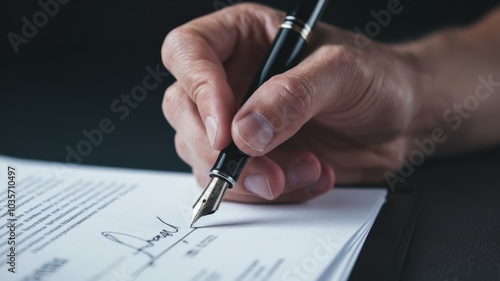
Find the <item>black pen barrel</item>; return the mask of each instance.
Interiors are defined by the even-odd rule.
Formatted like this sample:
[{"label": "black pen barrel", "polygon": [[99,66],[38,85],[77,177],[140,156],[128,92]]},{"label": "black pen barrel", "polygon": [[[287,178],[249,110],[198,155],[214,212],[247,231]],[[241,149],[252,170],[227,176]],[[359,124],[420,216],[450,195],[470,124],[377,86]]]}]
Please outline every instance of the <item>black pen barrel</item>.
[{"label": "black pen barrel", "polygon": [[278,74],[280,74],[288,70],[297,65],[300,60],[306,41],[298,32],[292,29],[284,28],[280,28],[280,29],[263,64],[251,84],[245,96],[242,101],[243,105],[259,87],[272,77]]},{"label": "black pen barrel", "polygon": [[290,15],[294,17],[307,24],[311,29],[314,28],[317,23],[323,14],[325,9],[328,4],[329,0],[318,0],[314,1],[308,0],[299,0],[296,4],[294,11]]},{"label": "black pen barrel", "polygon": [[[304,49],[312,29],[321,16],[328,1],[329,0],[318,0],[316,1],[305,0],[301,1],[297,1],[294,11],[288,14],[280,28],[261,67],[257,73],[241,103],[244,104],[259,87],[272,77],[278,74],[283,73],[297,65],[301,58]],[[238,179],[241,172],[247,161],[249,156],[238,149],[234,142],[230,142],[232,143],[220,153],[218,158],[210,173],[210,176],[217,176],[224,179],[230,183],[231,188]]]},{"label": "black pen barrel", "polygon": [[305,0],[298,0],[294,10],[287,15],[277,34],[261,67],[255,77],[242,101],[243,105],[259,87],[273,76],[283,73],[297,65],[301,58],[307,40],[314,26],[322,15],[328,0],[319,0],[315,1]]}]

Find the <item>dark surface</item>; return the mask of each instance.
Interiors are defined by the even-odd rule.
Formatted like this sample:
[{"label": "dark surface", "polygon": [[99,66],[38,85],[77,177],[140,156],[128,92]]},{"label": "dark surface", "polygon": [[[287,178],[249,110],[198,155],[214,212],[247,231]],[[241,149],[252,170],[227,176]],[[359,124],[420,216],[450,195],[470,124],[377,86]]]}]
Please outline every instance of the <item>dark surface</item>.
[{"label": "dark surface", "polygon": [[[27,43],[19,46],[19,53],[15,54],[7,39],[8,32],[20,34],[23,16],[30,18],[41,9],[35,1],[10,1],[3,2],[0,20],[1,37],[0,42],[0,154],[56,161],[66,161],[66,146],[73,148],[85,138],[81,131],[96,129],[101,119],[109,118],[116,127],[113,132],[105,135],[101,143],[82,159],[82,163],[87,164],[179,171],[190,171],[176,156],[173,144],[173,131],[164,120],[160,106],[164,90],[174,80],[171,76],[147,94],[146,98],[122,121],[111,109],[111,105],[122,93],[129,94],[134,87],[141,84],[148,65],[154,69],[160,62],[160,49],[164,36],[173,28],[191,19],[215,10],[214,1],[200,0],[168,1],[71,1],[60,8],[57,14]],[[441,281],[484,280],[500,280],[500,190],[497,177],[500,166],[500,147],[462,156],[427,163],[420,167],[398,188],[413,187],[417,190],[415,202],[419,215],[403,272],[403,280],[437,280]],[[402,41],[416,38],[439,28],[473,22],[499,1],[471,1],[459,4],[455,1],[406,0],[400,2],[404,9],[400,14],[393,16],[390,23],[374,38],[384,41]],[[363,29],[364,25],[372,20],[371,10],[379,11],[387,6],[387,0],[355,1],[333,1],[325,15],[327,21],[351,30],[357,26]],[[262,1],[283,9],[290,6],[291,1]],[[218,3],[240,2],[222,0]]]},{"label": "dark surface", "polygon": [[498,178],[500,169],[500,147],[460,157],[430,163],[417,169],[415,173],[409,178],[405,185],[415,187],[418,191],[416,202],[418,213],[418,217],[403,273],[403,280],[446,280],[450,281],[473,280],[500,280],[500,186]]},{"label": "dark surface", "polygon": [[401,190],[396,192],[392,192],[387,195],[386,201],[380,210],[376,219],[366,239],[355,264],[349,277],[349,281],[380,280],[395,281],[400,280],[409,245],[411,241],[416,222],[417,211],[414,207],[414,190]]}]

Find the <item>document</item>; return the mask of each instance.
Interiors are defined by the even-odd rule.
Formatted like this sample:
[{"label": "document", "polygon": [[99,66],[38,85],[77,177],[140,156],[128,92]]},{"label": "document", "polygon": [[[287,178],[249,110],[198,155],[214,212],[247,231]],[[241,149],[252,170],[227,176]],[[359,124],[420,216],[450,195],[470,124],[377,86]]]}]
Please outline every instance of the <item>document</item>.
[{"label": "document", "polygon": [[218,212],[200,219],[193,228],[189,227],[192,205],[202,191],[191,174],[89,166],[26,160],[0,156],[0,183],[3,187],[0,196],[0,280],[7,281],[52,280],[117,281],[140,280],[212,281],[227,280],[256,281],[275,280],[347,280],[366,237],[386,197],[386,189],[360,189],[336,188],[322,197],[300,204],[282,204],[276,205],[223,202]]}]

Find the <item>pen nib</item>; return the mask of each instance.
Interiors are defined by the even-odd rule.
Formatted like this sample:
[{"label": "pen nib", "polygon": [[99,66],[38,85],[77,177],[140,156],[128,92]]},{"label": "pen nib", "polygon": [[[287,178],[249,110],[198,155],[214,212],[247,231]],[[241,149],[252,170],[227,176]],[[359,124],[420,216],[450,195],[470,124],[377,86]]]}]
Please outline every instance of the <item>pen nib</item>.
[{"label": "pen nib", "polygon": [[221,202],[225,192],[229,186],[229,183],[222,179],[214,176],[210,182],[196,202],[193,207],[193,213],[191,223],[191,228],[198,219],[202,217],[213,213],[218,210],[219,206]]}]

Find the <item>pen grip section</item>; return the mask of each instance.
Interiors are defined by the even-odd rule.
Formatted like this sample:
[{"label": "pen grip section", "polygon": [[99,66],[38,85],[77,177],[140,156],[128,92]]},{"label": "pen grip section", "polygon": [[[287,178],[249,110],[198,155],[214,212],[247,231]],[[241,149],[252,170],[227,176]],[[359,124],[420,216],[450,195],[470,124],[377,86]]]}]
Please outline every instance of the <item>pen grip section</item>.
[{"label": "pen grip section", "polygon": [[249,156],[244,153],[238,149],[234,142],[230,142],[232,143],[222,151],[220,152],[216,162],[215,163],[210,172],[211,177],[217,176],[225,180],[230,183],[230,188],[232,188],[238,179],[241,172],[245,165],[248,160]]}]

